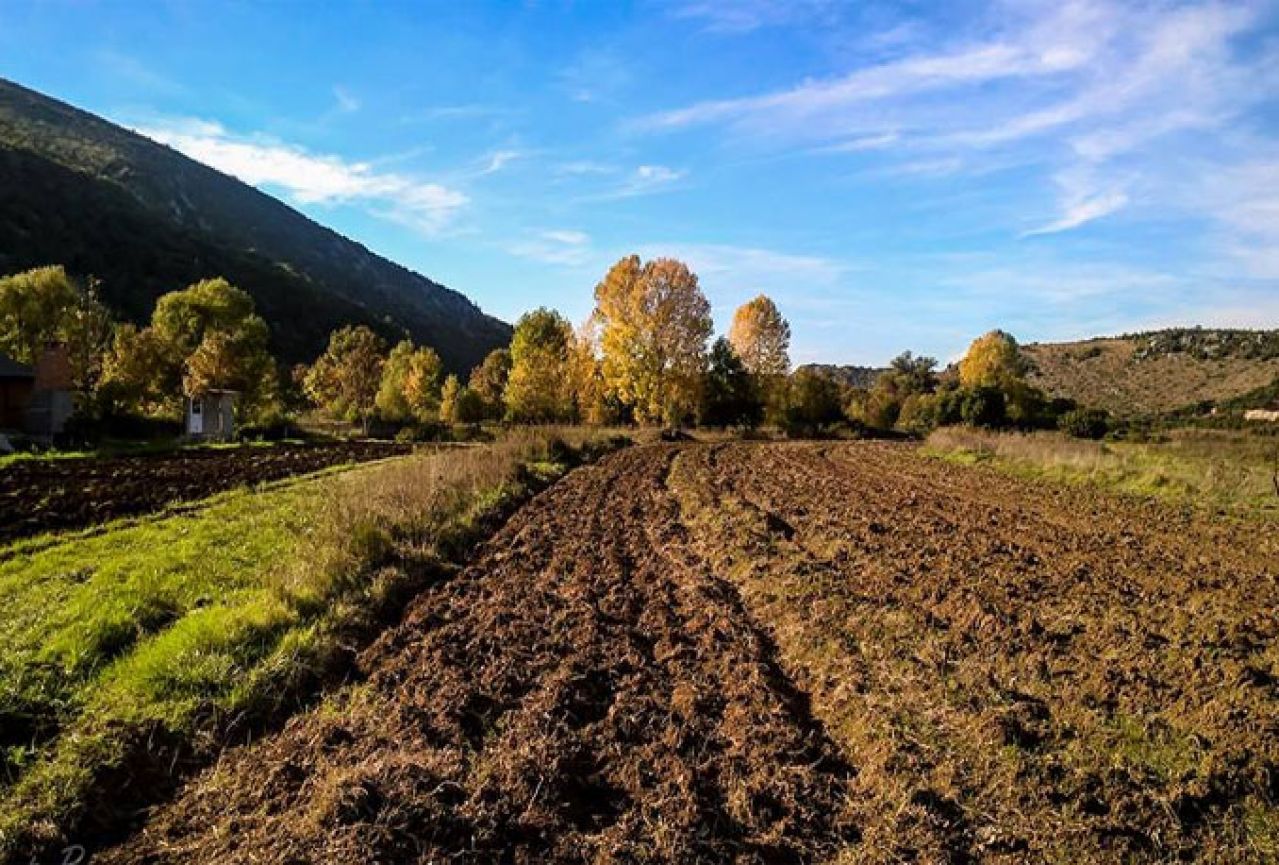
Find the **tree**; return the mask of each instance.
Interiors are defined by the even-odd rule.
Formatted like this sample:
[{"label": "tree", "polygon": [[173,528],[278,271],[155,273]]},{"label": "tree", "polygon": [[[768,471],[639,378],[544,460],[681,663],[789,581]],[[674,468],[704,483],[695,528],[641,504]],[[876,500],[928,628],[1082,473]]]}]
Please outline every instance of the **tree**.
[{"label": "tree", "polygon": [[182,392],[192,396],[204,389],[221,387],[240,391],[240,411],[250,414],[261,413],[279,398],[275,365],[268,351],[268,329],[264,320],[255,313],[252,297],[219,278],[196,283],[184,290],[167,293],[157,300],[150,325],[142,331],[129,331],[116,340],[103,372],[103,384],[117,409],[175,412]]},{"label": "tree", "polygon": [[824,425],[838,422],[843,419],[839,385],[827,377],[808,369],[801,369],[790,377],[784,424],[788,435],[813,435]]},{"label": "tree", "polygon": [[681,423],[696,410],[706,359],[706,344],[712,330],[710,307],[699,287],[697,277],[681,262],[671,259],[657,259],[643,264],[634,254],[617,262],[595,289],[596,315],[601,327],[602,375],[608,390],[633,411],[636,421]]},{"label": "tree", "polygon": [[440,390],[440,379],[443,369],[441,360],[430,347],[415,347],[410,340],[403,340],[393,348],[384,365],[375,405],[382,416],[389,420],[403,422],[411,419],[428,420],[438,409]]},{"label": "tree", "polygon": [[511,367],[511,354],[509,349],[495,349],[488,354],[480,365],[472,370],[469,382],[469,389],[476,394],[483,404],[485,416],[490,419],[499,419],[504,412],[503,395],[509,378]]},{"label": "tree", "polygon": [[440,419],[447,423],[454,423],[457,407],[458,397],[462,387],[456,374],[449,374],[444,380],[441,391],[440,412]]},{"label": "tree", "polygon": [[93,393],[99,381],[104,360],[112,345],[113,325],[109,311],[99,300],[95,281],[82,284],[72,280],[60,265],[37,268],[0,279],[0,351],[23,363],[34,364],[39,360],[47,343],[57,343],[65,345],[75,388],[84,393]]},{"label": "tree", "polygon": [[0,279],[0,350],[22,363],[33,364],[38,360],[46,342],[60,338],[65,314],[78,302],[79,292],[60,265],[37,268]]},{"label": "tree", "polygon": [[507,415],[511,420],[528,423],[546,423],[568,419],[572,412],[571,393],[567,366],[569,349],[573,336],[571,325],[562,315],[546,308],[540,308],[522,316],[516,323],[510,350],[512,364],[504,394]]},{"label": "tree", "polygon": [[965,391],[961,405],[961,417],[965,423],[974,426],[993,428],[1004,426],[1006,422],[1006,403],[1003,391],[993,386],[979,386]]},{"label": "tree", "polygon": [[112,346],[104,362],[99,393],[105,408],[112,413],[134,411],[150,414],[171,407],[173,394],[162,385],[163,375],[162,370],[166,363],[165,352],[152,328],[140,329],[131,324],[124,324],[116,328]]},{"label": "tree", "polygon": [[437,413],[441,396],[441,377],[443,373],[443,365],[441,359],[433,349],[423,346],[414,351],[409,360],[404,382],[404,398],[410,412],[415,419],[422,421],[428,420]]},{"label": "tree", "polygon": [[266,382],[275,380],[272,362],[264,352],[257,351],[255,346],[244,344],[248,337],[242,333],[237,335],[221,331],[209,331],[184,363],[183,392],[188,396],[195,396],[217,389],[235,390],[241,393],[252,392],[261,397]]},{"label": "tree", "polygon": [[1014,337],[1000,330],[993,330],[975,340],[959,365],[959,377],[961,385],[966,388],[994,387],[1006,389],[1014,382],[1025,378],[1026,366]]},{"label": "tree", "polygon": [[351,420],[360,420],[367,436],[369,418],[375,406],[386,356],[386,344],[380,337],[365,326],[347,326],[332,334],[327,348],[307,373],[305,387],[308,396],[317,404],[336,416]]},{"label": "tree", "polygon": [[442,420],[448,423],[467,424],[480,422],[484,417],[484,405],[480,396],[468,387],[461,384],[457,376],[451,374],[446,379],[442,389],[440,405],[440,415]]},{"label": "tree", "polygon": [[719,338],[711,347],[699,420],[704,425],[721,427],[736,426],[752,429],[758,425],[764,413],[756,378],[750,372],[727,338]]},{"label": "tree", "polygon": [[881,374],[877,383],[882,382],[893,394],[904,398],[910,395],[932,393],[936,388],[938,381],[936,370],[937,362],[934,358],[923,356],[914,356],[911,351],[906,351],[892,360],[888,370]]},{"label": "tree", "polygon": [[790,363],[788,352],[791,333],[789,325],[771,299],[762,294],[737,309],[734,315],[728,339],[737,355],[752,374],[763,377],[785,376],[789,371]]}]

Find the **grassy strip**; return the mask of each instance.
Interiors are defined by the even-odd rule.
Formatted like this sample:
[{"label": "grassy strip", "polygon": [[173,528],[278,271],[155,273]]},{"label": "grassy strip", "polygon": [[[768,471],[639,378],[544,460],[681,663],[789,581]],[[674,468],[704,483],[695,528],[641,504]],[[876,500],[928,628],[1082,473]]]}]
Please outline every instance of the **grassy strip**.
[{"label": "grassy strip", "polygon": [[448,573],[505,510],[600,448],[586,433],[519,431],[492,445],[402,458],[254,492],[240,491],[219,496],[208,507],[41,543],[0,563],[0,729],[5,730],[3,772],[0,776],[0,857],[28,854],[80,834],[111,832],[123,816],[163,794],[183,772],[208,761],[221,744],[285,717],[349,664],[356,647],[364,643],[423,585]]},{"label": "grassy strip", "polygon": [[204,442],[193,443],[175,439],[155,442],[133,442],[129,441],[111,442],[89,450],[66,450],[18,451],[0,456],[0,469],[17,462],[47,462],[67,460],[100,459],[130,456],[146,456],[176,454],[194,451],[223,450],[242,448],[268,448],[286,444],[294,445],[306,443],[304,439],[283,439],[266,441]]},{"label": "grassy strip", "polygon": [[1054,433],[999,433],[967,428],[942,428],[929,435],[924,452],[960,464],[986,463],[1020,477],[1049,479],[1060,482],[1086,484],[1130,494],[1159,498],[1179,504],[1194,504],[1232,513],[1279,516],[1279,494],[1275,487],[1279,438],[1221,431],[1176,430],[1163,442],[1095,442],[1071,439]]}]

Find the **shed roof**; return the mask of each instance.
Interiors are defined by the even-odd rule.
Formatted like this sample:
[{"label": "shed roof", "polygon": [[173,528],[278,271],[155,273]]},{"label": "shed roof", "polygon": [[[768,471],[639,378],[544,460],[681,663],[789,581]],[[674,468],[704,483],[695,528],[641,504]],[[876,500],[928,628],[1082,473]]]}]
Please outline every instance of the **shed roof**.
[{"label": "shed roof", "polygon": [[30,367],[23,364],[19,363],[6,355],[0,353],[0,378],[34,379],[34,370]]}]

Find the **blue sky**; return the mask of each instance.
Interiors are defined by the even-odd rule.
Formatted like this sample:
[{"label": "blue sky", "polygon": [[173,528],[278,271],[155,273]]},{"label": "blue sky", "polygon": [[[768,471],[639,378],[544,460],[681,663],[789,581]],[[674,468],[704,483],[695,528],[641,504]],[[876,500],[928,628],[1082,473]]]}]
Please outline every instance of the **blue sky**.
[{"label": "blue sky", "polygon": [[697,269],[722,330],[737,305],[763,290],[793,322],[793,360],[879,364],[906,347],[950,359],[981,331],[1001,326],[1025,341],[1071,338],[1175,324],[1279,327],[1279,3],[950,2],[837,3],[813,0],[480,3],[324,3],[50,2],[0,3],[0,74],[122,123],[259,186],[367,246],[467,294],[488,311],[510,320],[534,305],[551,305],[578,322],[589,313],[594,282],[622,254],[675,255]]}]

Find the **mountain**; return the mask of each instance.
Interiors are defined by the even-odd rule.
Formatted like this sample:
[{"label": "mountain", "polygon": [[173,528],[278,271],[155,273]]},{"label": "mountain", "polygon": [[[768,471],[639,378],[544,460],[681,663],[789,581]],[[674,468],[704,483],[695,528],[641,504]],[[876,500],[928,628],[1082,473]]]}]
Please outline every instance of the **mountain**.
[{"label": "mountain", "polygon": [[867,388],[871,387],[879,375],[886,369],[849,365],[839,365],[810,363],[800,366],[796,371],[809,371],[833,380],[840,384],[848,387]]},{"label": "mountain", "polygon": [[1279,330],[1242,330],[1179,328],[1063,343],[1027,344],[1021,350],[1032,366],[1030,381],[1055,396],[1067,396],[1087,405],[1105,408],[1122,417],[1168,413],[1204,402],[1226,403],[1279,382]]},{"label": "mountain", "polygon": [[221,275],[250,293],[271,327],[276,355],[285,362],[310,361],[323,349],[330,331],[345,324],[368,324],[392,341],[406,336],[435,348],[449,369],[464,374],[489,351],[510,341],[510,326],[487,315],[463,295],[381,257],[254,188],[122,127],[0,78],[0,275],[44,264],[64,264],[70,272],[99,278],[104,299],[125,319],[144,321],[158,296],[206,277]]}]

